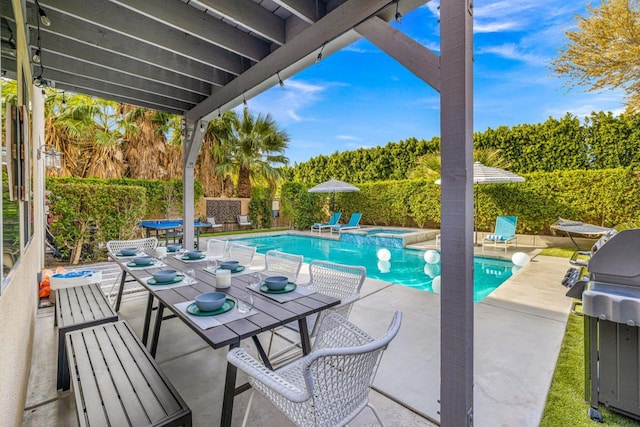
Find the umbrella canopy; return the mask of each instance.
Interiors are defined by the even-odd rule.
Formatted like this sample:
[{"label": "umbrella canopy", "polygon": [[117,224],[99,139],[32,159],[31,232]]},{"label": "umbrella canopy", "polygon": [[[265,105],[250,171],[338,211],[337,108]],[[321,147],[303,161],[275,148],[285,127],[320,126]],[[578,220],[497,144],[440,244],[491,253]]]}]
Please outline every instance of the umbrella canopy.
[{"label": "umbrella canopy", "polygon": [[328,180],[313,187],[308,190],[310,192],[328,193],[337,192],[355,192],[360,191],[358,188],[346,182],[331,178],[333,179]]},{"label": "umbrella canopy", "polygon": [[[512,183],[524,182],[525,178],[503,169],[485,166],[480,162],[474,162],[473,169],[473,180],[474,184]],[[434,182],[438,185],[441,185],[441,180],[439,179]]]},{"label": "umbrella canopy", "polygon": [[[498,168],[485,166],[480,162],[474,162],[473,167],[473,184],[487,184],[510,183],[515,183],[524,182],[525,178],[511,172]],[[475,208],[474,216],[475,218],[474,223],[474,227],[476,229],[478,212],[477,197],[477,193],[474,199]],[[476,230],[474,240],[477,245],[477,228]],[[434,182],[438,185],[441,185],[441,180],[439,179]]]},{"label": "umbrella canopy", "polygon": [[473,182],[480,184],[505,183],[513,183],[524,182],[525,178],[511,172],[502,169],[486,166],[479,162],[474,162],[473,169]]},{"label": "umbrella canopy", "polygon": [[335,192],[356,192],[361,190],[349,183],[332,178],[309,189],[308,192],[319,193],[332,193],[332,211],[336,210],[335,209]]}]

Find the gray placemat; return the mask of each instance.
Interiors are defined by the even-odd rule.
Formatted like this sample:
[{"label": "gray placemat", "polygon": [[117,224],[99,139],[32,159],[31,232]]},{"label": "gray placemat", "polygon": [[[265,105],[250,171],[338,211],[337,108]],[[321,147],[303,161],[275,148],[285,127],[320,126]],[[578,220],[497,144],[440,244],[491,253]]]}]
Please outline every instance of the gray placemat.
[{"label": "gray placemat", "polygon": [[202,262],[207,261],[207,257],[206,256],[202,258],[198,259],[183,259],[184,254],[176,254],[178,255],[173,255],[174,258],[185,263],[189,263]]},{"label": "gray placemat", "polygon": [[[235,277],[256,272],[256,270],[250,270],[249,267],[245,267],[242,271],[234,273],[232,271],[231,276],[231,277]],[[206,267],[202,269],[211,274],[216,275],[216,271],[219,267],[214,268]]]},{"label": "gray placemat", "polygon": [[[230,310],[228,312],[212,316],[198,316],[192,315],[187,312],[187,307],[195,301],[187,301],[173,305],[183,313],[199,327],[202,329],[208,329],[213,327],[220,326],[226,323],[245,318],[258,313],[258,311],[254,309],[247,313],[240,313],[235,306]],[[235,300],[237,306],[237,301]]]},{"label": "gray placemat", "polygon": [[159,261],[156,261],[152,264],[148,265],[136,266],[132,266],[126,265],[127,268],[135,270],[140,269],[152,269],[165,267],[168,265],[163,262],[158,260]]},{"label": "gray placemat", "polygon": [[314,291],[304,287],[296,286],[296,290],[286,293],[282,293],[278,294],[272,293],[268,293],[260,291],[260,285],[247,285],[247,288],[261,295],[271,299],[277,302],[282,303],[290,301],[313,294]]},{"label": "gray placemat", "polygon": [[152,285],[146,282],[152,277],[150,276],[139,279],[145,282],[149,288],[155,291],[170,289],[183,286],[192,285],[197,283],[199,282],[195,281],[192,283],[187,283],[184,279],[181,281],[176,283],[170,284]]}]

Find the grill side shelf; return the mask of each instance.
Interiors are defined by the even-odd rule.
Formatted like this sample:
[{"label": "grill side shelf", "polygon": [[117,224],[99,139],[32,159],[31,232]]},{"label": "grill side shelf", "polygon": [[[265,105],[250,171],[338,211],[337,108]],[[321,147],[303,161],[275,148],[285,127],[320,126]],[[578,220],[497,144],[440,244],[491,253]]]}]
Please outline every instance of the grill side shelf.
[{"label": "grill side shelf", "polygon": [[583,307],[583,311],[584,315],[623,324],[630,326],[635,326],[640,325],[640,288],[633,286],[624,286],[595,282],[589,282],[586,290],[582,293]]}]

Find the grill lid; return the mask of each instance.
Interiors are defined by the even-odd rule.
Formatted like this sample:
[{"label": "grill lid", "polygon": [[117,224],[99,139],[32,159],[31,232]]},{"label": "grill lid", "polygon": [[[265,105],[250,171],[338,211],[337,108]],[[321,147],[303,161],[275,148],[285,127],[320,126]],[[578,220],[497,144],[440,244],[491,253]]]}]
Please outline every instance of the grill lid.
[{"label": "grill lid", "polygon": [[591,257],[588,263],[588,269],[591,274],[591,279],[595,281],[623,285],[640,287],[640,229],[628,229],[617,233],[598,249]]}]

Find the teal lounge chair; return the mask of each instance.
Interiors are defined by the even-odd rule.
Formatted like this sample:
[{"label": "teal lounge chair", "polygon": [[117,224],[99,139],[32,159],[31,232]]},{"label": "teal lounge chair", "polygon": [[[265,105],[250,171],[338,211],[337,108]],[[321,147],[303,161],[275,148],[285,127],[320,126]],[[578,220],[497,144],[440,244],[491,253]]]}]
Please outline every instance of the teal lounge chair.
[{"label": "teal lounge chair", "polygon": [[339,233],[344,230],[352,229],[356,229],[360,228],[359,223],[363,213],[358,212],[354,212],[351,216],[348,223],[343,225],[344,224],[337,224],[331,227],[331,233]]},{"label": "teal lounge chair", "polygon": [[505,253],[510,242],[513,241],[517,248],[516,228],[517,220],[517,216],[498,216],[496,220],[496,225],[493,234],[488,235],[483,239],[482,248],[483,252],[486,244],[493,244],[494,248],[498,248],[498,244],[503,244],[505,249]]},{"label": "teal lounge chair", "polygon": [[331,217],[328,223],[316,223],[311,226],[311,230],[312,232],[316,230],[317,230],[319,234],[321,233],[323,229],[330,229],[334,226],[337,225],[339,220],[341,216],[341,212],[334,212]]}]

